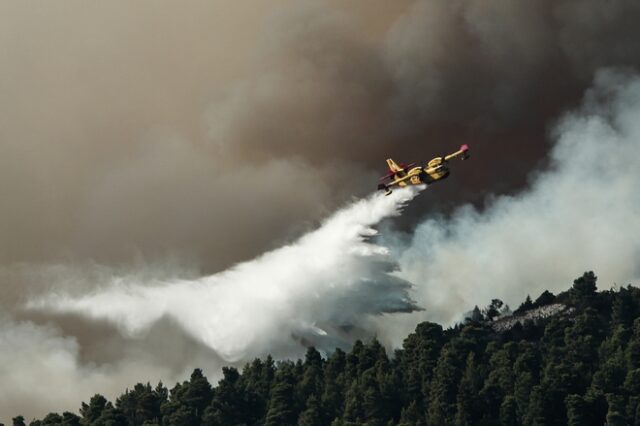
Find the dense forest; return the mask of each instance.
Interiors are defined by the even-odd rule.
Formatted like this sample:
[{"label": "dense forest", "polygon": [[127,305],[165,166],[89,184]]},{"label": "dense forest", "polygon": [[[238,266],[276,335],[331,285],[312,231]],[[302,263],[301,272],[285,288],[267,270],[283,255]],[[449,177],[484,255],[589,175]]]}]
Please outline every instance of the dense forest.
[{"label": "dense forest", "polygon": [[[640,289],[632,286],[597,292],[594,272],[588,272],[575,281],[569,290],[556,296],[546,291],[535,300],[529,298],[512,313],[497,299],[484,309],[476,308],[465,322],[448,329],[430,322],[421,323],[404,341],[402,348],[389,355],[378,341],[356,342],[348,353],[338,349],[324,359],[314,348],[308,348],[304,360],[276,362],[269,357],[249,363],[240,371],[235,368],[223,368],[223,378],[214,387],[199,369],[194,370],[189,380],[169,388],[163,385],[137,384],[111,402],[99,394],[82,403],[78,413],[50,414],[40,420],[31,420],[30,425],[354,425],[565,425],[640,425]],[[13,419],[13,425],[25,425],[25,418],[18,416]]]}]

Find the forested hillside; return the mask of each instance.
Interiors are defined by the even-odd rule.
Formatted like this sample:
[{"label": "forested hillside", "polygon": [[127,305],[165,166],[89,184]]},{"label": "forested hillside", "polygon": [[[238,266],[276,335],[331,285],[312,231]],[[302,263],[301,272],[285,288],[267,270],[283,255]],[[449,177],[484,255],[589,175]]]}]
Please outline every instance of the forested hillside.
[{"label": "forested hillside", "polygon": [[[48,414],[44,419],[30,422],[37,425],[297,425],[385,425],[392,424],[415,425],[565,425],[640,425],[640,289],[632,286],[597,292],[595,274],[588,272],[576,280],[569,290],[556,296],[546,291],[534,301],[529,298],[511,315],[498,299],[484,309],[476,309],[465,323],[446,330],[436,323],[423,322],[406,338],[401,349],[389,355],[378,341],[357,342],[348,353],[337,349],[325,359],[313,348],[309,348],[304,359],[296,362],[274,362],[271,358],[257,359],[242,369],[224,368],[222,380],[214,387],[197,368],[188,380],[169,389],[163,385],[137,384],[111,402],[97,394],[81,405],[79,413]],[[562,306],[547,315],[538,314],[543,306]],[[25,424],[25,420],[19,416],[13,419],[15,425]]]}]

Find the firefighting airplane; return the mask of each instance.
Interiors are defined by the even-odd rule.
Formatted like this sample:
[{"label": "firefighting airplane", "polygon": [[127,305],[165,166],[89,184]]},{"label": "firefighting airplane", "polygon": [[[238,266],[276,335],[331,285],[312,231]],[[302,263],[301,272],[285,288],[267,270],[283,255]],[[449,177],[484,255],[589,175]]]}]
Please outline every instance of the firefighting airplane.
[{"label": "firefighting airplane", "polygon": [[443,157],[438,157],[431,159],[425,167],[417,166],[415,162],[408,165],[398,165],[393,159],[386,159],[389,169],[389,173],[379,179],[382,181],[392,179],[387,183],[382,182],[378,186],[378,190],[385,190],[385,196],[392,193],[392,187],[403,187],[410,185],[429,184],[444,179],[449,176],[448,161],[455,158],[459,157],[463,160],[470,158],[468,145],[463,144],[458,151]]}]

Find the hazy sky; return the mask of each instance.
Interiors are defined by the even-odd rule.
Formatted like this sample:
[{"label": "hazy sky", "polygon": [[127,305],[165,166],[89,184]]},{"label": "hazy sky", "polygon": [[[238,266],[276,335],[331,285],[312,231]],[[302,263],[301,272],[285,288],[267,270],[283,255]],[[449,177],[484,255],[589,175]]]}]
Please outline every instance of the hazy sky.
[{"label": "hazy sky", "polygon": [[[305,27],[290,29],[299,12],[314,20],[316,14],[343,15],[345,29],[358,26],[353,35],[372,44],[403,9],[380,1],[374,10],[352,1],[310,8],[293,1],[219,2],[138,2],[117,2],[89,5],[82,2],[46,3],[4,2],[0,8],[0,141],[0,191],[2,210],[0,262],[36,262],[79,258],[108,262],[128,262],[134,253],[152,257],[162,255],[195,256],[207,267],[215,269],[254,253],[322,214],[323,206],[330,207],[364,181],[358,177],[343,190],[328,187],[333,171],[308,167],[308,159],[274,155],[268,163],[250,164],[237,157],[227,161],[215,147],[216,111],[236,104],[226,98],[242,91],[236,85],[251,84],[265,74],[264,64],[290,31],[305,31]],[[277,127],[291,128],[302,124],[282,121]],[[247,108],[259,102],[249,95]],[[246,228],[242,233],[232,230],[237,226]],[[223,120],[247,119],[230,116]],[[265,120],[257,115],[249,120]]]}]

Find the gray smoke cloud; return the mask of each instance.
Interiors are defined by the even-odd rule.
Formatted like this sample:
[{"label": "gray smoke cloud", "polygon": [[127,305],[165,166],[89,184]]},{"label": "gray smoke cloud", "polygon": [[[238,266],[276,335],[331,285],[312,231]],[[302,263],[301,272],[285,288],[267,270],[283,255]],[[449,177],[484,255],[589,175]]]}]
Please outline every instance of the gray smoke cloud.
[{"label": "gray smoke cloud", "polygon": [[402,277],[416,285],[415,298],[425,311],[386,322],[382,327],[390,327],[387,337],[396,339],[395,344],[422,319],[448,324],[460,321],[464,312],[498,297],[512,305],[522,302],[527,294],[536,297],[545,290],[555,292],[567,290],[574,278],[589,269],[598,273],[600,287],[605,289],[638,282],[640,277],[640,195],[636,183],[640,181],[640,160],[636,154],[640,146],[640,76],[625,71],[605,70],[599,72],[580,109],[565,116],[553,130],[554,143],[548,168],[532,175],[530,188],[513,196],[497,196],[490,200],[485,210],[481,211],[469,205],[461,207],[450,217],[431,218],[418,226],[407,244],[395,243]]},{"label": "gray smoke cloud", "polygon": [[[618,65],[637,72],[640,5],[636,0],[568,0],[525,3],[497,0],[325,2],[269,1],[253,3],[195,1],[177,4],[166,1],[89,5],[73,0],[64,4],[3,3],[0,8],[0,277],[2,324],[0,356],[10,368],[1,375],[17,388],[29,370],[12,348],[18,346],[65,360],[64,368],[44,356],[34,370],[47,377],[57,399],[29,398],[29,389],[13,394],[3,388],[2,421],[19,412],[28,415],[63,406],[71,409],[95,390],[114,395],[133,380],[178,379],[196,364],[212,372],[223,360],[173,316],[165,314],[140,335],[127,335],[117,323],[87,312],[24,311],[25,303],[64,294],[76,297],[111,288],[115,277],[136,277],[136,285],[200,279],[296,240],[349,200],[368,194],[389,155],[401,161],[427,160],[467,141],[472,147],[475,159],[410,204],[401,222],[411,231],[417,220],[441,212],[444,219],[421,224],[412,243],[418,250],[396,248],[405,277],[417,284],[416,299],[427,311],[409,316],[403,324],[376,325],[386,343],[396,342],[420,319],[454,320],[459,310],[496,296],[511,301],[544,288],[562,288],[583,269],[596,269],[605,283],[619,278],[608,271],[627,269],[574,260],[535,267],[543,255],[531,253],[531,264],[507,268],[506,261],[476,277],[483,259],[510,255],[500,248],[499,232],[489,229],[501,214],[519,215],[518,200],[536,195],[546,176],[560,176],[558,149],[589,113],[549,138],[548,129],[563,112],[578,105],[598,69]],[[626,244],[615,222],[581,226],[577,220],[566,241],[597,229]],[[523,194],[529,173],[549,161],[551,169]],[[619,116],[606,113],[606,102],[591,112],[606,123]],[[558,209],[558,218],[567,219],[559,205],[550,202],[558,187],[538,199]],[[464,201],[485,207],[459,210],[452,222],[447,215]],[[601,198],[617,203],[616,193],[603,182]],[[592,152],[588,138],[575,140],[576,152]],[[596,250],[579,240],[585,259],[594,259]],[[463,290],[469,280],[484,283],[475,293]],[[490,194],[518,194],[491,202]],[[595,93],[602,93],[607,78],[601,76]],[[620,185],[626,180],[611,174],[609,182]],[[436,244],[460,255],[449,257]],[[628,218],[616,210],[610,215],[620,220]],[[468,230],[468,241],[454,232]],[[450,272],[454,285],[442,284]],[[621,266],[627,257],[608,263]],[[527,244],[514,242],[513,252]],[[535,269],[543,279],[530,279]],[[553,138],[561,141],[549,152]],[[604,221],[604,210],[594,209]]]},{"label": "gray smoke cloud", "polygon": [[[527,4],[498,0],[480,3],[458,0],[449,2],[417,1],[395,22],[378,46],[360,40],[343,18],[322,9],[302,9],[283,16],[274,27],[282,29],[265,40],[264,54],[256,64],[259,74],[239,85],[220,105],[212,105],[211,136],[215,146],[227,154],[258,161],[274,157],[300,157],[319,167],[337,158],[376,168],[386,156],[425,160],[434,155],[469,141],[481,161],[493,161],[496,167],[473,171],[461,170],[465,182],[473,180],[472,191],[451,191],[435,194],[439,201],[481,200],[490,192],[511,190],[525,186],[527,174],[545,157],[549,147],[546,133],[553,120],[566,109],[577,105],[597,69],[611,65],[637,67],[640,63],[635,44],[640,7],[633,1],[616,1],[605,6],[593,1],[545,1]],[[499,171],[509,167],[509,177]]]},{"label": "gray smoke cloud", "polygon": [[250,7],[227,1],[173,5],[166,1],[133,5],[122,2],[88,6],[80,2],[34,6],[17,2],[2,5],[0,43],[1,138],[0,155],[1,240],[11,242],[0,247],[0,262],[57,263],[72,260],[126,265],[136,254],[151,261],[175,255],[196,263],[207,272],[218,271],[296,237],[351,197],[366,195],[389,155],[404,161],[424,161],[468,141],[481,161],[492,160],[497,167],[463,171],[452,182],[453,191],[435,191],[436,203],[422,203],[409,216],[467,201],[480,202],[486,194],[522,188],[527,174],[544,158],[549,146],[544,133],[560,112],[577,103],[599,66],[639,66],[640,54],[636,48],[640,7],[635,0],[600,1],[544,1],[528,4],[494,0],[479,4],[468,0],[366,3],[266,2]]}]

